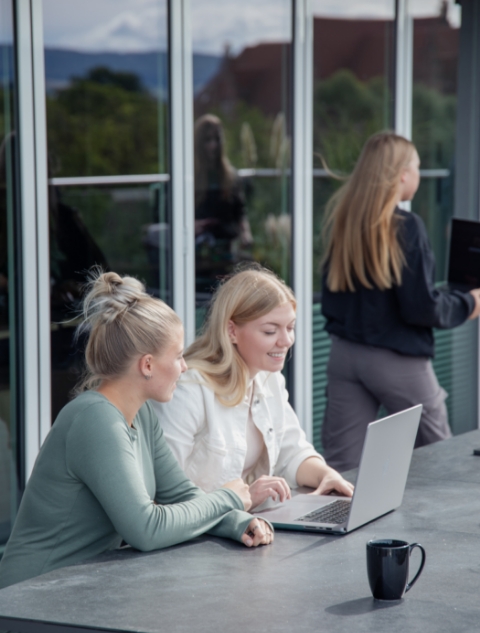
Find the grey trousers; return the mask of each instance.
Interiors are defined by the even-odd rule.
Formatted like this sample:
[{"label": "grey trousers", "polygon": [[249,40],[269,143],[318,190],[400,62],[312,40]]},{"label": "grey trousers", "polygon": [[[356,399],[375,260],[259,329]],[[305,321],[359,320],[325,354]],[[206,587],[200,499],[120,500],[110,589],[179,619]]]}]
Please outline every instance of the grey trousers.
[{"label": "grey trousers", "polygon": [[322,430],[322,441],[327,464],[341,472],[358,466],[368,423],[376,420],[380,405],[384,406],[389,415],[418,404],[424,404],[415,446],[421,446],[451,437],[445,401],[447,394],[439,385],[430,360],[425,357],[405,356],[389,350],[355,343],[333,336],[327,372],[328,381],[327,392],[327,405]]}]

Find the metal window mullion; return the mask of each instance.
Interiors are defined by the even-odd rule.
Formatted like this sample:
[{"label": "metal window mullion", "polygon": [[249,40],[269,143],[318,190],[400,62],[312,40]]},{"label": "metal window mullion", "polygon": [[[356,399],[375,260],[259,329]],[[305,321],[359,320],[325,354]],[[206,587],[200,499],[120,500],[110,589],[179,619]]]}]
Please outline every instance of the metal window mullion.
[{"label": "metal window mullion", "polygon": [[195,270],[194,247],[194,197],[193,150],[193,99],[192,54],[190,19],[190,0],[170,0],[169,6],[170,86],[171,132],[172,231],[173,264],[173,307],[184,322],[186,343],[192,342],[195,336]]},{"label": "metal window mullion", "polygon": [[293,361],[294,365],[294,404],[301,425],[310,441],[312,438],[312,420],[313,404],[312,373],[313,369],[312,346],[312,314],[313,298],[312,291],[313,275],[312,271],[313,191],[313,103],[313,16],[311,0],[294,0],[293,6],[293,160],[293,285],[297,299],[297,315],[296,338]]},{"label": "metal window mullion", "polygon": [[35,151],[35,173],[37,236],[37,277],[38,299],[39,393],[39,444],[42,444],[51,427],[52,420],[51,397],[51,374],[50,295],[49,218],[48,189],[48,167],[47,144],[44,53],[42,3],[35,0],[31,0],[31,9],[33,88]]},{"label": "metal window mullion", "polygon": [[412,137],[412,95],[413,73],[413,20],[409,10],[409,0],[397,0],[396,8],[396,57],[395,80],[395,131],[409,139]]},{"label": "metal window mullion", "polygon": [[[397,0],[395,22],[396,33],[395,74],[395,119],[394,124],[395,132],[409,139],[412,139],[412,110],[413,58],[413,20],[409,10],[409,0]],[[411,201],[399,202],[400,207],[407,211],[411,211]]]},{"label": "metal window mullion", "polygon": [[[470,82],[471,98],[470,106],[471,110],[470,117],[475,119],[476,125],[471,128],[473,139],[473,143],[477,145],[473,148],[474,157],[470,161],[472,167],[476,172],[472,179],[474,184],[476,181],[476,195],[474,195],[473,211],[475,220],[480,220],[480,126],[478,122],[478,107],[480,100],[480,83],[479,79],[480,61],[480,7],[477,3],[468,8],[472,21],[470,26],[472,34],[471,45],[473,49],[471,53],[470,60],[472,75],[472,81]],[[477,328],[477,427],[480,429],[480,319],[477,319],[478,323]],[[460,187],[465,184],[464,179],[463,182],[459,183]],[[456,167],[458,171],[458,161],[455,161]],[[461,52],[466,50],[460,47]],[[466,16],[462,15],[462,21]],[[461,127],[457,125],[457,131]],[[460,109],[458,105],[457,113]],[[455,198],[458,199],[458,193]]]},{"label": "metal window mullion", "polygon": [[31,15],[30,0],[16,0],[16,41],[19,103],[18,110],[18,135],[20,178],[20,197],[22,260],[22,276],[21,287],[23,356],[19,361],[23,375],[24,393],[24,430],[25,480],[29,475],[40,446],[39,349],[39,332],[37,258],[37,232],[35,174],[35,133],[33,103],[33,82]]}]

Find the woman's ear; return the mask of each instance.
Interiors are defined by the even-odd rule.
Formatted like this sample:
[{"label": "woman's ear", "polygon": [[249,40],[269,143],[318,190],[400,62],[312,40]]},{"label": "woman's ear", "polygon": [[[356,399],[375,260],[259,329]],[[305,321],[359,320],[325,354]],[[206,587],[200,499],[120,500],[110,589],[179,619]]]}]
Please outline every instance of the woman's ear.
[{"label": "woman's ear", "polygon": [[139,370],[141,374],[144,378],[148,380],[152,377],[152,368],[153,358],[151,354],[145,354],[139,359],[138,364]]},{"label": "woman's ear", "polygon": [[227,327],[227,331],[232,344],[236,344],[237,343],[236,336],[236,324],[231,320],[229,320]]}]

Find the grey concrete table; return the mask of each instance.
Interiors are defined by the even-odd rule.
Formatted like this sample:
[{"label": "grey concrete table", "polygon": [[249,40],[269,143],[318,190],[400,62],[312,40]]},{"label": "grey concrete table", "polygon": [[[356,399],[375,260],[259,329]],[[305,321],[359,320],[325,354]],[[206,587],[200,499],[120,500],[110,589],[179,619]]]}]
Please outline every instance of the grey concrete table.
[{"label": "grey concrete table", "polygon": [[[250,550],[230,541],[206,537],[158,552],[143,554],[129,549],[111,553],[84,564],[62,569],[0,591],[0,628],[28,633],[52,631],[64,633],[82,630],[200,633],[263,631],[280,633],[325,632],[388,633],[405,632],[463,633],[480,631],[480,457],[472,456],[472,448],[480,445],[480,432],[476,431],[415,451],[404,501],[400,509],[344,537],[337,537],[277,531],[274,546]],[[391,604],[375,603],[371,597],[366,574],[365,542],[374,537],[391,537],[422,543],[427,550],[427,562],[422,576],[403,601]],[[412,568],[418,563],[414,552]]]}]

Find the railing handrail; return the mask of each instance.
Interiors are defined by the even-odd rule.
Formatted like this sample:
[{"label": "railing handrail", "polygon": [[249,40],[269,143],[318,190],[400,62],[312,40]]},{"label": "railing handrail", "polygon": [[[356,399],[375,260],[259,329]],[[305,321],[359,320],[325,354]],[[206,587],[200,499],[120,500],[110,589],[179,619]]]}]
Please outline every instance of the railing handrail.
[{"label": "railing handrail", "polygon": [[170,179],[170,175],[165,173],[160,174],[121,175],[112,176],[98,176],[66,177],[52,178],[48,181],[50,185],[59,186],[74,186],[97,185],[103,185],[144,184],[152,184],[160,182],[168,182]]},{"label": "railing handrail", "polygon": [[[50,185],[62,187],[96,185],[94,186],[109,185],[144,184],[151,184],[170,181],[170,175],[166,173],[160,174],[149,174],[105,176],[64,177],[52,178],[48,181]],[[242,168],[237,171],[239,178],[251,178],[255,177],[268,178],[283,176],[291,176],[291,168],[282,169],[278,168]],[[448,169],[437,168],[439,169],[426,169],[420,170],[420,177],[431,179],[437,178],[441,179],[450,177],[451,171]],[[314,178],[328,178],[332,176],[324,169],[313,169],[313,174]]]}]

